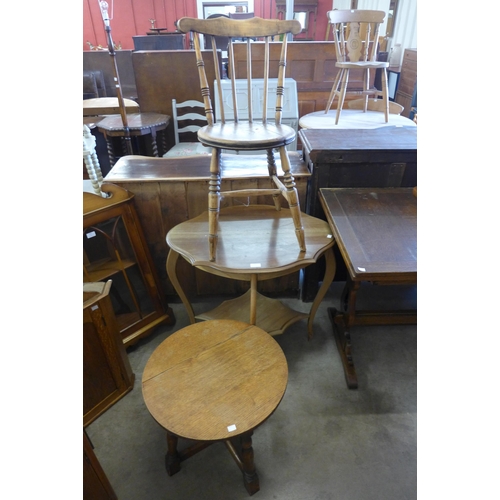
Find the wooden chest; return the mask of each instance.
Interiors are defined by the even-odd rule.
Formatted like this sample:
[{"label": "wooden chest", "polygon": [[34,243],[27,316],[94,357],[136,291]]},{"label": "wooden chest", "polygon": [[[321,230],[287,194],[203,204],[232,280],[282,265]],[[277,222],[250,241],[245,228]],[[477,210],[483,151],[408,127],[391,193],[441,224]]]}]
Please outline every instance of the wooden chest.
[{"label": "wooden chest", "polygon": [[[135,205],[157,271],[163,288],[168,295],[175,295],[175,290],[168,279],[165,268],[168,251],[166,236],[169,230],[178,224],[199,215],[208,209],[208,192],[210,156],[201,155],[192,157],[166,158],[158,158],[135,156],[121,157],[104,180],[120,186],[135,194]],[[257,155],[246,156],[229,154],[223,155],[221,191],[249,187],[270,187],[265,156]],[[234,295],[244,293],[248,288],[248,283],[220,277],[195,269],[183,260],[179,265],[184,267],[178,273],[183,289],[191,299],[199,295]],[[270,294],[289,296],[297,296],[299,292],[299,272],[291,275],[266,281],[259,285],[260,291]],[[301,207],[305,206],[308,180],[310,173],[299,152],[289,152],[291,170],[296,182]],[[248,199],[242,200],[238,198],[222,198],[221,207],[237,204],[248,203]],[[273,206],[272,197],[264,196],[252,201]],[[282,174],[279,158],[277,158],[278,175]]]},{"label": "wooden chest", "polygon": [[310,215],[325,218],[318,197],[318,188],[333,187],[414,187],[417,183],[417,127],[382,127],[375,129],[304,129],[299,131],[303,146],[304,158],[312,175],[310,181],[305,210]]},{"label": "wooden chest", "polygon": [[[417,185],[417,126],[410,127],[383,127],[375,129],[303,129],[298,132],[303,145],[303,155],[311,174],[308,189],[305,213],[326,220],[319,199],[319,188],[360,187],[412,187]],[[304,280],[301,292],[304,301],[312,301],[317,291],[317,282],[323,271],[317,266],[312,266],[304,270]],[[337,261],[336,281],[344,281],[345,275],[342,259],[335,249]]]}]

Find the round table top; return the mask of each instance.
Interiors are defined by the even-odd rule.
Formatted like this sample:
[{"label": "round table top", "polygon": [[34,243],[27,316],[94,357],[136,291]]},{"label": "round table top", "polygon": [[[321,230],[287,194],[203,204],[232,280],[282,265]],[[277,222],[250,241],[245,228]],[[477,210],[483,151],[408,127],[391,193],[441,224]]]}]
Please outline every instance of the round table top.
[{"label": "round table top", "polygon": [[200,441],[207,441],[228,439],[254,429],[270,416],[278,406],[285,392],[288,378],[288,368],[284,353],[274,338],[260,328],[242,322],[230,320],[211,320],[193,324],[172,334],[157,347],[146,364],[143,374],[142,385],[144,401],[153,418],[163,427],[177,436]]}]

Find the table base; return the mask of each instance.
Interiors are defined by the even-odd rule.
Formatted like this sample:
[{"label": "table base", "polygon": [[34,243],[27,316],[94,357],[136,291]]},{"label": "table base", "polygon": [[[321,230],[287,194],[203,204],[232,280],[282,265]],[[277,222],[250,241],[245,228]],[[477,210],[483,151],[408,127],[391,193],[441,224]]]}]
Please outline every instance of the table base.
[{"label": "table base", "polygon": [[[254,456],[251,437],[254,431],[250,431],[240,435],[237,439],[223,441],[238,466],[242,472],[244,485],[250,496],[259,491],[260,489],[259,479],[254,464]],[[206,448],[217,441],[197,441],[192,445],[181,451],[177,450],[178,441],[178,437],[167,431],[167,442],[168,450],[165,459],[167,473],[170,477],[179,471],[181,462],[187,459]]]}]

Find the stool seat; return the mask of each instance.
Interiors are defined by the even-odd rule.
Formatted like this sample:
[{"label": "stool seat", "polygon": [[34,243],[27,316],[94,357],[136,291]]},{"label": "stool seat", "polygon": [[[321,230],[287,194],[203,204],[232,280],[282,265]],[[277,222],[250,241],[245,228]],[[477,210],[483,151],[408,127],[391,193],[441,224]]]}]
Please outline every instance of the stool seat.
[{"label": "stool seat", "polygon": [[[251,440],[252,431],[266,420],[276,409],[285,393],[288,377],[288,368],[284,353],[274,338],[260,328],[242,322],[230,320],[211,320],[188,326],[172,334],[157,347],[145,365],[142,380],[142,390],[145,403],[153,418],[166,430],[169,447],[167,455],[167,471],[170,476],[180,469],[180,461],[192,455],[192,451],[184,455],[177,450],[177,437],[206,442],[224,441],[243,472],[245,485],[251,495],[259,489],[258,478],[254,467]],[[243,450],[239,455],[230,440],[240,436]],[[196,452],[204,448],[204,443]]]},{"label": "stool seat", "polygon": [[[157,130],[161,130],[167,127],[170,119],[169,115],[165,115],[151,112],[145,113],[132,113],[127,115],[128,126],[132,135],[142,135],[150,133],[151,128],[153,127]],[[121,115],[117,114],[115,115],[109,115],[98,123],[98,128],[106,132],[110,135],[122,136],[124,132],[123,121],[122,123]]]}]

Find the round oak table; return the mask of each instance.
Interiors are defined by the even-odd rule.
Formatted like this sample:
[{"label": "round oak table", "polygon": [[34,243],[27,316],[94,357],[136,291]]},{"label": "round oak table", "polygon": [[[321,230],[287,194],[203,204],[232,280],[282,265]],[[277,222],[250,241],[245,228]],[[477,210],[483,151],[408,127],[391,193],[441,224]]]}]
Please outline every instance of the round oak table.
[{"label": "round oak table", "polygon": [[[288,368],[284,353],[273,337],[258,327],[234,320],[210,320],[188,326],[172,334],[157,347],[146,364],[142,380],[142,390],[145,403],[152,416],[167,432],[166,468],[169,477],[179,471],[181,462],[215,442],[223,440],[243,474],[244,485],[251,496],[259,490],[259,480],[255,469],[251,437],[254,429],[264,422],[276,409],[285,393],[288,377]],[[195,441],[193,445],[180,452],[177,447],[179,437]]]}]

